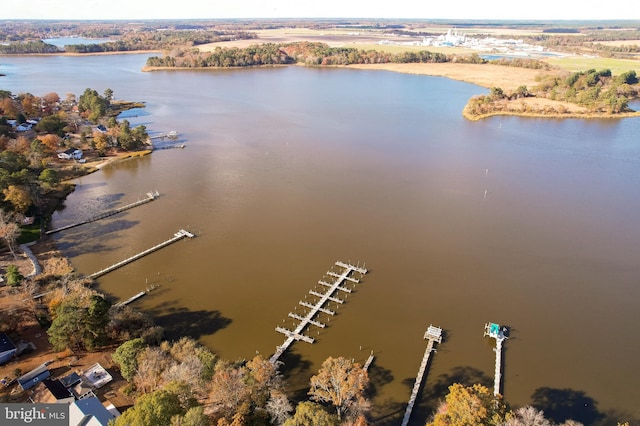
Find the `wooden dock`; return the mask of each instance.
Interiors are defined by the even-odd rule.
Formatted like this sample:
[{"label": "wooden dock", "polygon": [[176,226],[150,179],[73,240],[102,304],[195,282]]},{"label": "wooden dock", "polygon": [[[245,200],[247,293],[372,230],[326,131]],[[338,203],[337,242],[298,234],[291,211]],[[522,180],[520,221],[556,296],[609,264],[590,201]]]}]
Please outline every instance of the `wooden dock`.
[{"label": "wooden dock", "polygon": [[124,301],[115,304],[114,306],[118,307],[121,306],[125,306],[142,297],[146,295],[147,293],[146,291],[142,291]]},{"label": "wooden dock", "polygon": [[146,198],[124,206],[116,209],[110,210],[85,220],[79,222],[54,229],[46,231],[45,234],[48,235],[52,234],[69,229],[106,218],[150,202],[155,200],[155,199],[159,198],[159,194],[157,190],[154,192],[148,192]]},{"label": "wooden dock", "polygon": [[150,140],[159,139],[163,139],[168,138],[173,140],[177,139],[178,135],[177,131],[173,130],[167,133],[163,133],[153,136],[149,137]]},{"label": "wooden dock", "polygon": [[429,340],[421,363],[407,408],[401,424],[403,426],[407,426],[421,386],[423,379],[431,354],[434,350],[434,343],[442,343],[442,331],[440,328],[430,325],[425,333],[424,338]]},{"label": "wooden dock", "polygon": [[326,275],[335,278],[334,282],[330,283],[321,280],[317,283],[327,288],[324,293],[312,291],[308,292],[317,299],[315,303],[311,303],[300,301],[299,305],[309,309],[304,315],[289,313],[289,317],[293,318],[299,321],[297,325],[293,331],[277,326],[275,330],[287,336],[284,343],[276,348],[276,352],[271,356],[270,362],[275,365],[284,352],[296,341],[302,340],[308,343],[314,343],[316,340],[302,333],[310,324],[322,328],[326,326],[315,318],[320,312],[330,315],[335,315],[335,312],[325,307],[330,302],[341,304],[345,302],[334,295],[339,291],[351,293],[351,290],[342,284],[346,281],[358,284],[360,280],[351,276],[352,272],[356,272],[363,276],[368,271],[363,267],[355,266],[351,264],[338,261],[334,265],[343,270],[340,274],[330,270]]},{"label": "wooden dock", "polygon": [[86,278],[94,279],[106,274],[114,270],[126,265],[147,255],[167,246],[184,238],[194,238],[195,235],[183,229],[182,229],[175,233],[173,237],[159,244],[130,257],[90,275]]},{"label": "wooden dock", "polygon": [[374,354],[373,349],[370,354],[363,367],[364,370],[367,371],[373,362],[375,357]]},{"label": "wooden dock", "polygon": [[502,347],[503,343],[508,337],[508,328],[505,326],[500,326],[494,323],[487,323],[485,326],[484,336],[488,336],[496,340],[496,347],[494,350],[496,354],[494,378],[494,396],[501,394],[502,356]]}]

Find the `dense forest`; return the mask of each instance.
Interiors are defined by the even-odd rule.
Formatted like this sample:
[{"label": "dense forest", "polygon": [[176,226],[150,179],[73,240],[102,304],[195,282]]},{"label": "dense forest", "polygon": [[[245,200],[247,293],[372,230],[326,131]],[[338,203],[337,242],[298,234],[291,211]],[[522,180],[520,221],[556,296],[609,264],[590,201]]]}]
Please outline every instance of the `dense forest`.
[{"label": "dense forest", "polygon": [[354,48],[338,47],[330,47],[325,43],[303,42],[277,44],[269,43],[252,45],[246,48],[217,48],[212,52],[201,52],[197,49],[181,50],[170,55],[150,57],[147,61],[147,67],[171,67],[186,68],[221,67],[246,67],[270,65],[302,64],[310,66],[323,66],[361,64],[392,63],[428,63],[461,62],[473,63],[486,62],[477,55],[468,55],[460,56],[424,51],[416,51],[393,53],[374,50],[363,50]]}]

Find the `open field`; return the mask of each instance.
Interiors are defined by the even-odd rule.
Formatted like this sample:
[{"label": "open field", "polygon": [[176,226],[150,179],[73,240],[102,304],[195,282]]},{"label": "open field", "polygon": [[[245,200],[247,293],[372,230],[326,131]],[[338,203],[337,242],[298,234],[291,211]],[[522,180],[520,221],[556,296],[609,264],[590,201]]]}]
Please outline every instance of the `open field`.
[{"label": "open field", "polygon": [[524,68],[511,67],[488,64],[435,63],[426,64],[387,64],[351,65],[347,68],[384,70],[412,74],[438,76],[473,83],[486,88],[499,87],[506,91],[512,91],[523,85],[530,87],[537,85],[537,77],[545,73],[551,73],[551,71],[546,71]]},{"label": "open field", "polygon": [[578,71],[592,69],[610,69],[615,76],[628,71],[634,70],[640,75],[640,60],[615,59],[611,58],[575,56],[566,56],[568,57],[556,58],[549,58],[545,60],[551,64],[573,72]]}]

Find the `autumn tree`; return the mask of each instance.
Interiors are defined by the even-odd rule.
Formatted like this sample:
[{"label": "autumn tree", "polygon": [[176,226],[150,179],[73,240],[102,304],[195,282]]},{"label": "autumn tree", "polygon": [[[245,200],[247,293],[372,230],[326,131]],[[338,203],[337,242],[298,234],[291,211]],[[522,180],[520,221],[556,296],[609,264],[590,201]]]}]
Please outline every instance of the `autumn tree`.
[{"label": "autumn tree", "polygon": [[210,384],[211,389],[209,397],[212,405],[215,412],[222,417],[230,417],[237,413],[248,414],[249,408],[248,404],[249,390],[244,381],[245,371],[243,367],[234,365],[228,362],[222,361],[217,365]]},{"label": "autumn tree", "polygon": [[11,185],[3,191],[4,196],[6,201],[8,201],[13,207],[15,211],[22,214],[26,213],[29,208],[32,204],[32,199],[30,194],[28,190],[23,187],[14,185]]},{"label": "autumn tree", "polygon": [[332,404],[336,409],[337,415],[341,420],[343,415],[348,414],[354,418],[358,417],[362,412],[366,410],[368,404],[365,398],[364,394],[369,382],[368,375],[361,365],[350,360],[342,357],[337,358],[329,357],[323,363],[317,375],[311,376],[311,386],[309,393],[313,400]]},{"label": "autumn tree", "polygon": [[18,99],[20,99],[22,110],[26,115],[30,116],[34,116],[39,113],[40,99],[32,94],[30,93],[23,93],[18,95]]},{"label": "autumn tree", "polygon": [[15,118],[19,112],[18,106],[16,104],[10,97],[5,97],[0,102],[0,109],[4,115],[8,117]]},{"label": "autumn tree", "polygon": [[157,347],[147,347],[139,355],[136,374],[134,378],[134,382],[137,390],[142,393],[149,393],[160,389],[163,382],[162,374],[171,365],[172,361],[168,354]]},{"label": "autumn tree", "polygon": [[[272,414],[278,417],[283,413],[277,409],[286,409],[286,403],[283,399],[284,395],[284,388],[282,379],[274,365],[260,355],[247,362],[232,363],[228,362],[218,362],[211,380],[209,398],[212,410],[221,418],[225,418],[227,422],[232,422],[234,414],[240,413],[247,422],[259,424],[265,423]],[[273,411],[268,410],[269,403]],[[283,395],[276,395],[279,391]]]},{"label": "autumn tree", "polygon": [[60,101],[60,98],[58,94],[54,92],[45,94],[41,97],[42,105],[45,112],[50,113],[55,110],[58,105]]},{"label": "autumn tree", "polygon": [[46,147],[48,153],[54,153],[61,148],[61,138],[56,134],[45,134],[43,135],[39,135],[38,138]]},{"label": "autumn tree", "polygon": [[310,425],[317,426],[336,426],[340,425],[340,420],[337,415],[329,413],[320,405],[314,402],[305,401],[297,405],[294,416],[284,422],[283,426],[306,426]]},{"label": "autumn tree", "polygon": [[445,402],[439,407],[433,421],[427,424],[427,426],[459,426],[488,425],[500,425],[509,418],[506,405],[502,400],[500,396],[496,397],[493,394],[488,388],[480,384],[476,384],[469,387],[457,383],[449,386],[449,392],[445,398]]},{"label": "autumn tree", "polygon": [[109,146],[109,136],[106,134],[98,132],[93,132],[93,145],[100,155],[104,155],[106,151]]},{"label": "autumn tree", "polygon": [[138,391],[145,393],[151,392],[161,388],[168,383],[187,383],[194,392],[201,394],[205,394],[204,385],[211,377],[216,361],[215,356],[206,348],[190,338],[185,337],[176,342],[164,342],[158,347],[147,347],[136,357],[137,363],[136,371],[133,381]]}]

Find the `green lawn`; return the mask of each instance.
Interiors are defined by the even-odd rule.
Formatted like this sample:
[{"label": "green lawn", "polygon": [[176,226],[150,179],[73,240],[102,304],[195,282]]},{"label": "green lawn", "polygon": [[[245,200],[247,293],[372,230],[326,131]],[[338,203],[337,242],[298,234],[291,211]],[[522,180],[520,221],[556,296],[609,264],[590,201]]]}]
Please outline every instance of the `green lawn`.
[{"label": "green lawn", "polygon": [[634,60],[618,59],[595,57],[567,57],[565,58],[552,58],[546,59],[550,64],[560,66],[560,67],[573,72],[578,71],[582,71],[590,69],[602,70],[603,69],[610,69],[615,76],[631,70],[635,70],[637,74],[640,74],[640,60]]}]

